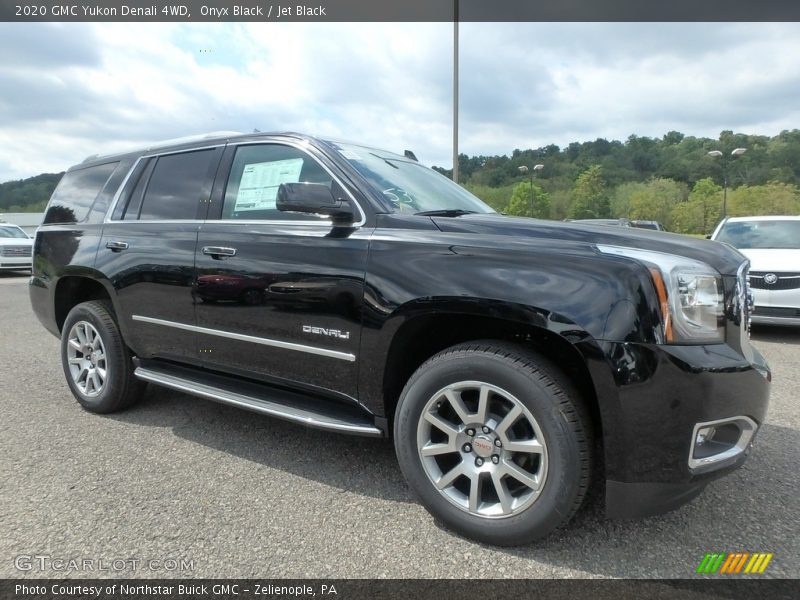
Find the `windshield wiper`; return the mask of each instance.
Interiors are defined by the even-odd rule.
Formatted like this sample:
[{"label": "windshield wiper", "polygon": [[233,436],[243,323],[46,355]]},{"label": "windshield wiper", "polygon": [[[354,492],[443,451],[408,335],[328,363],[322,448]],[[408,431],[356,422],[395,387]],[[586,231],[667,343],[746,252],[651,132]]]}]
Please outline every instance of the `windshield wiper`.
[{"label": "windshield wiper", "polygon": [[414,213],[415,215],[428,216],[434,216],[455,217],[468,214],[477,214],[476,211],[460,209],[442,209],[438,210],[434,210],[424,211]]},{"label": "windshield wiper", "polygon": [[371,155],[379,159],[380,160],[382,160],[389,166],[396,169],[399,169],[399,167],[388,160],[376,154],[370,152]]}]

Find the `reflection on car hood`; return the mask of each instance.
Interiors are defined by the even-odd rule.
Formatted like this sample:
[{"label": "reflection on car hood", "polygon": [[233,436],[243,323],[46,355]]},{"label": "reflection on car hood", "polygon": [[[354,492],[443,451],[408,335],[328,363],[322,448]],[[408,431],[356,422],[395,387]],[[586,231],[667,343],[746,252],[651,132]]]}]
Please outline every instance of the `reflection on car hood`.
[{"label": "reflection on car hood", "polygon": [[[710,240],[698,239],[688,236],[644,229],[601,225],[593,225],[505,216],[494,213],[467,215],[456,217],[431,217],[438,228],[445,232],[470,233],[470,242],[478,245],[485,244],[497,247],[504,243],[504,239],[513,240],[515,244],[529,240],[531,244],[540,242],[546,244],[556,239],[569,245],[581,246],[603,244],[644,249],[682,256],[707,263],[724,275],[734,275],[746,258],[731,246]],[[482,243],[479,236],[485,238]]]},{"label": "reflection on car hood", "polygon": [[800,249],[740,249],[739,251],[750,259],[751,263],[750,271],[762,272],[800,272]]},{"label": "reflection on car hood", "polygon": [[32,246],[34,240],[27,238],[8,238],[2,237],[0,240],[0,245],[25,246]]}]

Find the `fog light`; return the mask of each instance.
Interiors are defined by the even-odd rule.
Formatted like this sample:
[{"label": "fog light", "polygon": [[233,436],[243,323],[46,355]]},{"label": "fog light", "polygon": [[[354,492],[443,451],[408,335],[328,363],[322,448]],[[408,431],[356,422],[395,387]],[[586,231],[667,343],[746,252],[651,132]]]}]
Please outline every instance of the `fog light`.
[{"label": "fog light", "polygon": [[713,439],[716,429],[715,427],[704,427],[698,430],[695,445],[700,446]]},{"label": "fog light", "polygon": [[696,423],[692,435],[688,463],[689,467],[695,472],[705,471],[723,467],[736,461],[740,456],[746,452],[759,425],[747,416],[738,416],[709,422]]}]

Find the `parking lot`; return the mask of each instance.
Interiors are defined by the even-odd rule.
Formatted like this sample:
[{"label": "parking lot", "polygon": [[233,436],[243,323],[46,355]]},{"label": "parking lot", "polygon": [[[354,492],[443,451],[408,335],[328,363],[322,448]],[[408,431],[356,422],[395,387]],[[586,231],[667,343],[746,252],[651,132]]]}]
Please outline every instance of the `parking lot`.
[{"label": "parking lot", "polygon": [[[65,385],[58,354],[58,341],[41,327],[28,306],[26,275],[0,274],[0,569],[0,577],[98,575],[90,572],[19,571],[14,562],[19,555],[42,555],[64,559],[156,561],[153,567],[99,573],[129,577],[191,576],[200,577],[471,577],[692,577],[705,552],[774,552],[766,577],[800,577],[800,451],[800,330],[760,328],[752,336],[773,367],[774,381],[769,415],[749,462],[737,472],[711,484],[699,498],[679,510],[660,517],[630,522],[606,521],[597,501],[577,516],[571,527],[535,546],[507,549],[478,545],[440,527],[416,501],[402,478],[390,442],[320,432],[150,386],[143,401],[125,412],[109,416],[92,415],[80,409]],[[166,559],[191,560],[189,571],[165,570]]]}]

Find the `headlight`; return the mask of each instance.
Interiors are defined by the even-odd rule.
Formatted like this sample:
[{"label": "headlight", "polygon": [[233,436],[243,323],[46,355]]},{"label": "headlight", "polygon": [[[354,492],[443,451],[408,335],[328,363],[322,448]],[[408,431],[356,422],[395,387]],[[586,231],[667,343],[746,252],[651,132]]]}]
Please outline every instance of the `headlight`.
[{"label": "headlight", "polygon": [[596,245],[599,251],[638,260],[649,269],[659,301],[664,333],[664,341],[668,343],[692,343],[707,342],[711,343],[724,341],[722,280],[720,274],[707,264],[691,259],[660,252],[606,245]]}]

